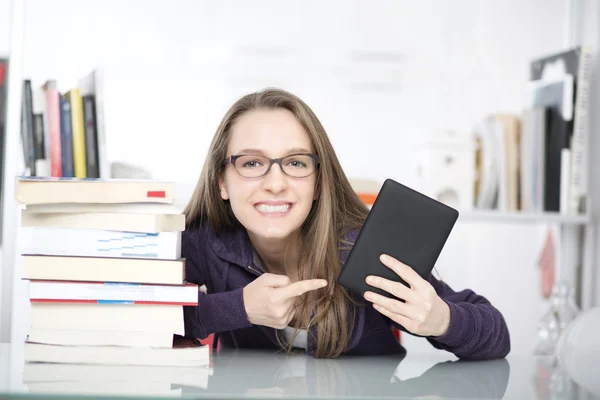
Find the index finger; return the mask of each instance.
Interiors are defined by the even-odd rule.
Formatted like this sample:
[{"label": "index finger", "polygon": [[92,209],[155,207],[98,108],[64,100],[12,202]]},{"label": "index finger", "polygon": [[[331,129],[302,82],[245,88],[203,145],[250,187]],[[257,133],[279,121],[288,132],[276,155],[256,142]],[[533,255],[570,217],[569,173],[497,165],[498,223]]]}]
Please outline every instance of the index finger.
[{"label": "index finger", "polygon": [[419,286],[423,280],[421,276],[409,266],[390,256],[383,253],[380,257],[380,261],[385,265],[391,269],[400,277],[412,287],[410,288],[414,288]]},{"label": "index finger", "polygon": [[295,282],[287,286],[277,289],[281,295],[285,298],[291,298],[295,297],[300,296],[309,291],[316,290],[327,286],[327,281],[323,279],[309,279]]}]

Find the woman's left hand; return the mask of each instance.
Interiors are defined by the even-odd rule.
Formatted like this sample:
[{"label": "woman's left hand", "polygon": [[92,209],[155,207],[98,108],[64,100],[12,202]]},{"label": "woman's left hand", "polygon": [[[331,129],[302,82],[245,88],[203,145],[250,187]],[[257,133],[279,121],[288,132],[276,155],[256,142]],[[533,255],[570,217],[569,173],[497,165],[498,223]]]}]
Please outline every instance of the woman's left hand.
[{"label": "woman's left hand", "polygon": [[413,269],[392,257],[387,255],[382,255],[380,259],[382,263],[391,269],[411,286],[410,288],[401,283],[376,276],[369,276],[366,280],[367,284],[379,288],[404,301],[389,298],[370,291],[365,292],[364,297],[373,303],[376,310],[401,325],[411,333],[422,336],[440,336],[446,333],[450,320],[450,310],[448,306],[438,295],[430,283],[419,276]]}]

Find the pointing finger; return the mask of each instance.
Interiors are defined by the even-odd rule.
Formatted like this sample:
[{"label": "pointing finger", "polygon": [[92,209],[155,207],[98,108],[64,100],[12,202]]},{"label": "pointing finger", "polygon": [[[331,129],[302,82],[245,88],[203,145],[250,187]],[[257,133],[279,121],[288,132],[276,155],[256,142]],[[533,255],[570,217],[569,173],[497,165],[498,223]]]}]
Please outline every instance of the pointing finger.
[{"label": "pointing finger", "polygon": [[295,282],[287,286],[280,288],[279,291],[284,298],[290,298],[300,296],[309,291],[316,290],[327,286],[327,281],[323,279],[312,279],[308,280],[304,280]]}]

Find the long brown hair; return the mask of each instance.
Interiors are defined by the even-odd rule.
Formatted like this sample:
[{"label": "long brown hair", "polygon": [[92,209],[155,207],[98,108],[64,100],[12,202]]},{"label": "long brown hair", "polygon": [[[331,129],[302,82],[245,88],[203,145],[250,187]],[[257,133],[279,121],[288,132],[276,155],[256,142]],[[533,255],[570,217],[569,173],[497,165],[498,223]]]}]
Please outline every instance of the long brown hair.
[{"label": "long brown hair", "polygon": [[184,211],[187,227],[207,223],[215,229],[240,228],[241,224],[237,220],[228,202],[221,199],[217,180],[223,172],[223,164],[231,134],[231,128],[242,115],[253,110],[268,110],[285,109],[294,114],[309,136],[320,159],[315,188],[316,199],[300,231],[300,262],[297,269],[298,279],[322,278],[328,280],[327,295],[318,297],[314,294],[306,295],[299,311],[303,315],[313,315],[307,325],[316,327],[316,343],[315,356],[327,358],[339,356],[347,348],[355,316],[352,300],[343,288],[336,284],[341,265],[340,257],[341,239],[347,231],[362,227],[368,211],[353,189],[341,166],[324,128],[309,106],[296,96],[281,89],[266,89],[242,97],[228,110],[217,129],[213,139],[200,177],[191,200]]}]

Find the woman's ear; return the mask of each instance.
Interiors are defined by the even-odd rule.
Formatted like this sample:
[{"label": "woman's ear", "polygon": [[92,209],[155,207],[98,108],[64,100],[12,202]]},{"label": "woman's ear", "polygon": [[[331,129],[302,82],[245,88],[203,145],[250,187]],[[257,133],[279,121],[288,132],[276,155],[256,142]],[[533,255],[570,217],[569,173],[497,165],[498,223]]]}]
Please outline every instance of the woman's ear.
[{"label": "woman's ear", "polygon": [[221,176],[218,180],[218,184],[221,198],[224,200],[229,200],[229,195],[224,182],[224,178]]}]

